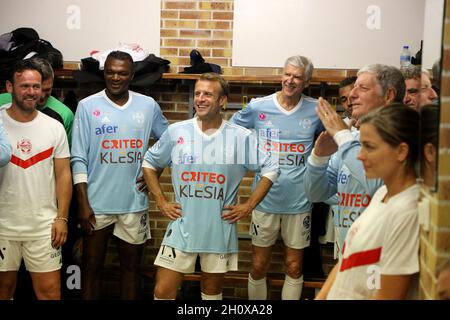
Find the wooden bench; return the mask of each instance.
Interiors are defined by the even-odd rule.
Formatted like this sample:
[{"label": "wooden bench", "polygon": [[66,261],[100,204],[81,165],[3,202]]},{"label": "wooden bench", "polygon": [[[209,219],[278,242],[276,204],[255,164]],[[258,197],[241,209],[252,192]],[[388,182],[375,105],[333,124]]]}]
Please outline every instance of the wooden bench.
[{"label": "wooden bench", "polygon": [[[230,271],[225,275],[224,284],[226,285],[247,284],[248,278],[248,272],[240,271]],[[267,273],[267,285],[274,287],[282,287],[284,282],[285,275],[282,273]],[[312,288],[317,292],[323,286],[325,279],[315,278],[305,278],[303,286],[305,288]],[[196,282],[201,280],[201,272],[193,272],[195,273],[185,275],[184,278],[185,281],[192,281]],[[142,275],[144,278],[154,280],[155,278],[155,268],[147,269],[142,271]]]}]

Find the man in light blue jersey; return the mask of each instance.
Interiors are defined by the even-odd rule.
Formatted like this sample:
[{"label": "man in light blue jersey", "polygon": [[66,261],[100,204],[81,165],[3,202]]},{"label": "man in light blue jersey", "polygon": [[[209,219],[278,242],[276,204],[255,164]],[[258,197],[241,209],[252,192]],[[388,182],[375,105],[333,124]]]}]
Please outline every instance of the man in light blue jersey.
[{"label": "man in light blue jersey", "polygon": [[[302,180],[305,169],[306,161],[313,147],[314,138],[324,129],[315,111],[317,100],[301,94],[309,84],[313,70],[313,64],[308,58],[301,56],[292,56],[286,60],[282,77],[282,87],[280,91],[268,96],[252,100],[246,108],[234,114],[230,122],[255,130],[258,136],[260,146],[266,150],[278,156],[281,173],[279,178],[268,194],[253,212],[251,226],[253,262],[248,284],[249,300],[265,300],[267,296],[266,276],[270,262],[271,252],[280,231],[285,245],[285,256],[286,276],[282,291],[282,300],[300,300],[303,283],[303,277],[302,273],[304,248],[308,247],[310,243],[312,203],[305,196]],[[260,175],[256,174],[254,181],[254,186],[260,180]]]},{"label": "man in light blue jersey", "polygon": [[[345,123],[324,99],[320,97],[317,112],[327,131],[322,133],[317,140],[310,158],[308,160],[304,182],[307,198],[314,202],[324,201],[337,194],[338,198],[338,203],[334,221],[336,233],[335,249],[340,257],[343,249],[343,245],[347,231],[352,224],[369,204],[372,196],[379,187],[383,185],[383,181],[379,179],[367,179],[361,161],[357,160],[357,155],[360,149],[359,131],[350,131]],[[354,87],[350,93],[350,99],[352,106],[352,118],[356,120],[355,127],[359,127],[359,119],[370,111],[394,102],[401,102],[405,94],[405,82],[401,71],[395,67],[379,64],[372,64],[364,67],[358,71],[357,78]],[[319,293],[318,298],[323,297]]]},{"label": "man in light blue jersey", "polygon": [[[172,220],[169,224],[155,263],[158,267],[154,295],[155,299],[175,299],[184,274],[194,272],[197,256],[199,256],[202,271],[201,296],[203,300],[221,300],[223,279],[226,271],[237,270],[238,253],[237,221],[249,215],[267,193],[279,174],[278,163],[271,158],[265,150],[258,150],[255,136],[248,130],[223,120],[220,111],[227,101],[228,91],[228,84],[220,75],[213,73],[206,73],[201,75],[195,86],[194,102],[196,113],[195,118],[171,125],[158,142],[146,153],[143,165],[145,178],[150,192],[162,214]],[[260,179],[255,189],[246,202],[242,204],[236,204],[237,192],[240,183],[247,170],[259,171]],[[170,165],[175,195],[175,203],[168,202],[158,181],[157,171]]]},{"label": "man in light blue jersey", "polygon": [[127,53],[115,51],[109,54],[105,63],[104,74],[106,89],[82,100],[78,105],[74,121],[71,160],[79,210],[80,223],[84,233],[83,241],[82,276],[82,299],[97,299],[99,294],[100,272],[103,264],[110,235],[114,235],[117,242],[121,271],[121,294],[123,299],[137,299],[139,294],[139,270],[144,244],[151,237],[148,219],[148,199],[146,194],[138,189],[136,182],[142,174],[141,169],[142,158],[148,146],[150,137],[159,138],[169,125],[164,117],[158,104],[150,97],[133,92],[128,89],[134,74],[132,57]]},{"label": "man in light blue jersey", "polygon": [[6,132],[3,126],[2,118],[0,114],[0,167],[5,166],[10,160],[12,151],[10,143],[8,140]]}]

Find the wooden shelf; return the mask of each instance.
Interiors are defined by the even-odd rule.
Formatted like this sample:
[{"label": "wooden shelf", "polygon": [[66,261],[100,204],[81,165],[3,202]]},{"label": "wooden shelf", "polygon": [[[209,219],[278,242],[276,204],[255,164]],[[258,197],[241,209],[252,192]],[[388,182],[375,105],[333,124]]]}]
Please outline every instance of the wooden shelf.
[{"label": "wooden shelf", "polygon": [[[248,76],[224,75],[223,75],[222,75],[224,79],[231,83],[271,83],[280,83],[282,77],[278,75],[274,75]],[[197,80],[200,76],[200,74],[192,74],[170,73],[164,73],[161,79],[169,79],[192,80]]]},{"label": "wooden shelf", "polygon": [[[281,75],[257,75],[253,76],[247,75],[242,76],[240,75],[223,75],[223,78],[230,83],[245,83],[268,84],[281,84]],[[350,74],[353,74],[352,70],[334,70],[334,72],[318,70],[317,75],[313,75],[310,83],[315,84],[326,83],[331,84],[337,84]],[[164,72],[161,79],[166,80],[197,80],[200,76],[200,74],[165,73]],[[56,80],[73,80],[73,73],[74,69],[58,69],[54,71]]]},{"label": "wooden shelf", "polygon": [[[247,75],[243,76],[237,75],[223,75],[224,79],[231,83],[249,83],[272,84],[279,84],[281,81],[281,75],[259,75],[251,76]],[[347,77],[347,72],[344,73],[339,71],[334,74],[322,75],[313,75],[310,83],[317,84],[325,82],[328,83],[336,84],[343,80],[343,79]],[[170,79],[191,80],[195,80],[199,78],[200,74],[191,74],[169,73],[164,73],[161,79]]]}]

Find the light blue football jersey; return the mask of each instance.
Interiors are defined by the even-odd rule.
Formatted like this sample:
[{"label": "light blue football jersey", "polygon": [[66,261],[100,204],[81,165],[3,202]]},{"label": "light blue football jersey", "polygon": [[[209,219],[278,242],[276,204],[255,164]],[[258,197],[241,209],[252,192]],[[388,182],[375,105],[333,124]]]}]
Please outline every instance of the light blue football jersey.
[{"label": "light blue football jersey", "polygon": [[7,135],[6,131],[3,126],[3,122],[1,114],[0,115],[0,167],[6,165],[10,160],[12,152],[12,149],[9,141]]},{"label": "light blue football jersey", "polygon": [[[257,209],[264,212],[283,214],[295,214],[308,212],[312,211],[312,205],[305,196],[303,181],[303,177],[306,167],[306,161],[312,150],[315,136],[323,130],[323,126],[315,111],[317,100],[303,95],[297,106],[290,111],[286,111],[277,101],[276,93],[265,97],[254,99],[243,109],[235,113],[229,121],[256,131],[261,146],[278,158],[281,173],[277,181],[272,187]],[[261,175],[256,173],[253,188],[260,179]]]},{"label": "light blue football jersey", "polygon": [[309,199],[314,202],[322,202],[337,194],[338,198],[338,203],[333,208],[335,229],[337,233],[336,237],[336,250],[341,256],[344,241],[348,230],[352,224],[361,214],[369,204],[376,190],[384,184],[381,179],[367,179],[365,175],[365,171],[361,161],[357,159],[360,148],[359,135],[359,131],[351,131],[354,139],[341,145],[338,150],[329,160],[328,165],[320,166],[314,166],[308,160],[304,181],[306,194]]},{"label": "light blue football jersey", "polygon": [[129,100],[124,106],[118,106],[108,98],[104,90],[80,101],[76,111],[72,135],[71,162],[74,176],[87,174],[88,194],[89,203],[96,214],[117,214],[141,212],[148,208],[147,193],[138,191],[136,183],[137,178],[142,175],[141,166],[144,154],[148,147],[150,136],[159,138],[169,125],[155,100],[150,97],[129,91]]},{"label": "light blue football jersey", "polygon": [[213,135],[207,135],[201,131],[196,118],[170,125],[161,138],[145,155],[145,161],[155,168],[171,167],[171,175],[175,196],[175,201],[181,205],[182,217],[169,223],[162,244],[173,247],[185,252],[228,253],[238,253],[238,242],[236,226],[221,218],[224,205],[231,205],[236,204],[238,187],[247,170],[255,171],[262,175],[269,172],[279,172],[277,161],[271,161],[264,151],[258,153],[256,137],[249,130],[223,120],[221,127]]}]

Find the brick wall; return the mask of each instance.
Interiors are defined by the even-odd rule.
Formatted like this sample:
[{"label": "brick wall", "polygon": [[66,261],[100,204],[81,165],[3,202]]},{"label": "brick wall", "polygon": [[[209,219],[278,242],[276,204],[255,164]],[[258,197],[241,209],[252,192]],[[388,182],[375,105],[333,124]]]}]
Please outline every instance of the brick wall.
[{"label": "brick wall", "polygon": [[[207,62],[219,64],[225,75],[276,75],[282,73],[280,68],[248,68],[232,67],[232,54],[233,0],[217,1],[179,1],[161,0],[161,47],[160,56],[171,61],[171,72],[177,73],[190,64],[189,53],[194,48],[199,50]],[[450,4],[450,0],[446,0],[446,22],[444,34],[445,47],[442,79],[440,145],[438,175],[439,183],[438,192],[430,193],[423,189],[424,193],[431,201],[431,223],[429,232],[421,231],[420,237],[421,243],[420,261],[421,265],[420,285],[422,298],[433,299],[437,297],[436,288],[436,268],[443,261],[450,258]],[[143,91],[158,101],[165,115],[171,123],[188,118],[189,86],[179,80],[163,80]],[[152,201],[150,207],[152,238],[146,246],[144,261],[145,266],[152,265],[168,222],[156,209]],[[279,90],[279,85],[242,83],[231,85],[230,102],[241,102],[245,95],[248,101],[253,97],[263,96]],[[240,258],[239,265],[241,270],[249,270],[251,265],[251,247],[249,239],[240,239]],[[107,276],[103,289],[104,297],[119,298],[117,276]],[[282,245],[277,242],[269,272],[282,272]],[[224,297],[245,299],[247,294],[245,285],[231,288],[224,288]],[[118,262],[115,246],[111,242],[105,264],[106,268],[118,270]],[[314,76],[346,76],[355,74],[355,70],[322,70],[314,70]],[[322,248],[323,268],[326,275],[333,264],[332,249],[329,245]],[[166,169],[161,178],[161,182],[167,195],[173,200],[173,196],[170,175]],[[245,201],[250,190],[251,176],[245,178],[239,193],[239,201]],[[55,92],[64,97],[68,90],[74,90],[77,84],[58,82]],[[96,87],[78,87],[75,91],[79,99],[100,90]],[[248,231],[249,219],[238,223],[238,229],[242,234]],[[320,89],[316,84],[308,90],[307,94],[315,97],[319,97]],[[145,282],[145,297],[152,297],[152,283]],[[279,288],[269,290],[269,298],[279,299],[280,295]],[[336,86],[327,91],[326,97],[336,96]],[[228,119],[234,111],[226,110],[223,116]]]},{"label": "brick wall", "polygon": [[438,168],[438,191],[430,193],[424,191],[426,197],[430,198],[431,206],[431,217],[430,230],[427,232],[421,229],[421,245],[420,264],[421,268],[420,283],[420,289],[421,297],[427,299],[437,299],[436,280],[436,275],[437,267],[444,261],[450,259],[450,0],[446,0],[445,26],[444,33],[444,48],[441,96],[439,145]]},{"label": "brick wall", "polygon": [[[161,45],[160,56],[171,61],[170,72],[178,73],[191,64],[189,54],[192,49],[198,49],[206,61],[220,65],[224,75],[276,75],[281,74],[282,68],[244,68],[232,67],[232,56],[233,0],[217,1],[199,1],[193,0],[179,1],[161,0]],[[160,105],[164,114],[171,123],[189,118],[188,110],[189,90],[189,85],[179,80],[162,80],[141,92],[152,96]],[[150,212],[152,239],[147,242],[144,260],[144,266],[152,266],[168,223],[167,219],[161,215],[155,206],[154,202],[150,202]],[[244,83],[233,83],[230,88],[229,102],[243,103],[243,96],[249,101],[253,98],[270,94],[279,90],[280,84]],[[98,91],[101,87],[77,86],[72,82],[58,82],[55,87],[55,92],[63,97],[70,90],[74,90],[79,99]],[[251,242],[247,239],[240,239],[239,268],[246,271],[250,270],[251,264]],[[106,273],[102,292],[104,297],[115,298],[119,297],[117,279],[117,274]],[[278,242],[274,250],[269,272],[283,272],[283,255],[282,244]],[[115,245],[111,241],[105,263],[105,267],[110,270],[118,270],[118,261]],[[245,285],[231,288],[224,288],[224,297],[247,299],[247,289]],[[345,76],[354,74],[355,70],[315,70],[313,76]],[[238,193],[238,202],[245,201],[249,195],[252,178],[250,174],[243,181]],[[172,184],[169,171],[165,170],[160,179],[162,187],[168,197],[173,200]],[[326,275],[333,264],[331,247],[325,246],[322,250],[324,269]],[[306,94],[318,98],[322,89],[316,84],[307,89]],[[247,235],[250,219],[238,222],[238,229],[240,233]],[[280,299],[280,288],[269,289],[269,298]],[[338,91],[335,85],[327,89],[327,97],[336,96]],[[151,283],[145,283],[146,292],[145,296],[152,297]],[[227,120],[236,110],[224,110],[224,116]]]}]

